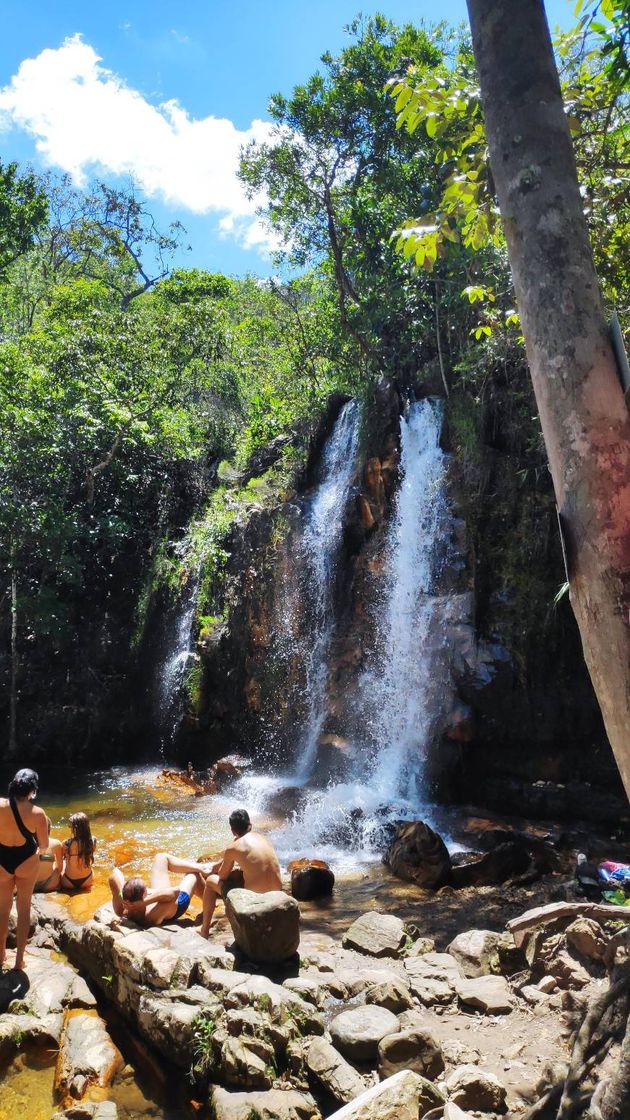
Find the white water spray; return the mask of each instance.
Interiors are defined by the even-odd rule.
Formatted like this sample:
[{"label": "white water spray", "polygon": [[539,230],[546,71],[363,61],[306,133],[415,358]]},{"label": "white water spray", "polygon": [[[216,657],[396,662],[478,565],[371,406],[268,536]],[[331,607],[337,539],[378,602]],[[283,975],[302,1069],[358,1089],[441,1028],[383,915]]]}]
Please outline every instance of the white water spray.
[{"label": "white water spray", "polygon": [[356,462],[360,421],[360,409],[357,401],[351,400],[344,405],[324,448],[320,470],[320,480],[305,511],[305,526],[301,544],[305,571],[304,596],[312,622],[308,647],[305,651],[307,710],[304,729],[297,753],[297,769],[291,780],[296,784],[304,783],[311,775],[325,718],[328,675],[328,659],[334,627],[334,612],[333,608],[334,586],[345,510]]},{"label": "white water spray", "polygon": [[164,757],[166,751],[175,739],[183,713],[183,688],[186,672],[192,653],[192,635],[199,583],[199,573],[189,579],[184,594],[181,611],[171,637],[168,651],[160,667],[156,693],[158,716],[161,729],[161,752]]}]

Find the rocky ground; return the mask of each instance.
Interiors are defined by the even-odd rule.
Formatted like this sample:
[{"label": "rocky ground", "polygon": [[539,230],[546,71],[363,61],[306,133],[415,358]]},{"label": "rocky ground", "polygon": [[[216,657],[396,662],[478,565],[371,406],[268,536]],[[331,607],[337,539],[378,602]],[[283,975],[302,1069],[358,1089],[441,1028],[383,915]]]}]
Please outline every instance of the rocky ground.
[{"label": "rocky ground", "polygon": [[[116,1120],[115,1083],[130,1072],[125,1060],[139,1061],[157,1085],[174,1079],[182,1087],[181,1116],[199,1114],[218,1120],[315,1120],[323,1116],[343,1120],[397,1120],[520,1117],[566,1066],[573,1034],[587,1006],[607,985],[604,957],[618,923],[615,911],[586,918],[560,904],[535,916],[531,928],[500,932],[470,927],[436,949],[434,939],[412,922],[372,909],[359,916],[340,934],[300,928],[297,904],[284,895],[260,905],[248,891],[230,893],[230,916],[239,941],[254,957],[262,928],[268,957],[277,945],[300,948],[284,965],[248,960],[219,923],[210,942],[202,941],[190,920],[159,929],[143,930],[115,917],[107,904],[87,923],[75,922],[64,907],[40,898],[34,903],[35,929],[28,955],[27,982],[16,973],[4,973],[0,985],[0,1061],[6,1066],[19,1051],[38,1045],[56,1053],[55,1090],[59,1117]],[[111,1010],[125,1026],[111,1037]]]}]

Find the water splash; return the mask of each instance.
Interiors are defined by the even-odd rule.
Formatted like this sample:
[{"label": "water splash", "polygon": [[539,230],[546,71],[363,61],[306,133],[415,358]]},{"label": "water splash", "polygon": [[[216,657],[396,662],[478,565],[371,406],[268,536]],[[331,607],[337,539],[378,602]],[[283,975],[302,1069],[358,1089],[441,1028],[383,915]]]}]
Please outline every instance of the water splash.
[{"label": "water splash", "polygon": [[325,722],[329,654],[334,628],[334,587],[346,505],[356,464],[361,410],[357,401],[351,400],[344,405],[325,445],[320,466],[320,480],[305,510],[305,524],[301,542],[301,550],[304,561],[304,605],[311,624],[308,639],[308,646],[304,649],[307,704],[304,728],[297,752],[297,768],[291,780],[297,784],[307,781],[312,773],[319,740]]}]

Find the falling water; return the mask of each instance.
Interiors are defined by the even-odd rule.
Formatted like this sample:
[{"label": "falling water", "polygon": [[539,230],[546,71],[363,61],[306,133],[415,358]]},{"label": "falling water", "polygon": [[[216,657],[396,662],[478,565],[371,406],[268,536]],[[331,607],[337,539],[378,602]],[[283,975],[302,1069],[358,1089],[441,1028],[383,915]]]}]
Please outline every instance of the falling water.
[{"label": "falling water", "polygon": [[442,412],[440,403],[429,399],[413,403],[401,420],[400,487],[389,531],[382,602],[378,612],[379,649],[361,680],[358,724],[360,728],[356,767],[348,782],[334,785],[323,791],[310,791],[291,825],[274,836],[280,850],[295,855],[329,851],[339,866],[340,846],[355,863],[358,853],[373,859],[385,818],[419,813],[424,795],[423,772],[428,747],[439,715],[444,681],[434,672],[440,659],[439,613],[431,594],[437,564],[435,546],[440,520],[445,510],[444,483],[444,457],[439,445]]},{"label": "falling water", "polygon": [[311,623],[308,645],[305,654],[307,709],[305,724],[297,754],[298,764],[293,780],[299,784],[307,780],[311,775],[325,718],[329,652],[334,626],[334,585],[345,510],[357,455],[360,415],[358,402],[351,400],[344,405],[324,449],[320,469],[320,480],[305,511],[305,523],[301,546],[304,559],[304,594]]},{"label": "falling water", "polygon": [[161,752],[163,760],[169,747],[173,744],[183,716],[184,705],[183,698],[183,688],[186,672],[192,653],[191,649],[193,625],[199,584],[199,574],[188,580],[184,591],[176,624],[170,636],[167,653],[159,668],[156,692],[157,715],[161,734]]}]

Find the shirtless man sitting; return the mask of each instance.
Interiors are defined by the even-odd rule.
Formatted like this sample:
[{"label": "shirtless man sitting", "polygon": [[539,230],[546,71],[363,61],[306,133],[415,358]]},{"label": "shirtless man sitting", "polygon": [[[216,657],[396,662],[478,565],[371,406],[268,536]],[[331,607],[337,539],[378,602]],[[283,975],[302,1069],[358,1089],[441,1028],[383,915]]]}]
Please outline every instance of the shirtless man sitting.
[{"label": "shirtless man sitting", "polygon": [[[157,853],[154,858],[151,875],[151,887],[147,888],[142,878],[134,877],[126,881],[120,868],[114,868],[109,880],[114,911],[118,917],[125,917],[145,927],[158,926],[177,920],[184,914],[190,903],[193,893],[203,897],[205,876],[209,866],[181,859],[166,853]],[[169,872],[185,872],[184,876],[178,887],[171,886]]]},{"label": "shirtless man sitting", "polygon": [[247,810],[237,808],[228,818],[234,840],[224,853],[222,858],[211,865],[211,873],[206,876],[203,897],[203,912],[200,933],[202,937],[208,938],[217,898],[222,896],[223,885],[236,863],[242,870],[245,888],[259,894],[282,889],[280,870],[277,856],[270,842],[262,835],[251,831],[251,823]]}]

